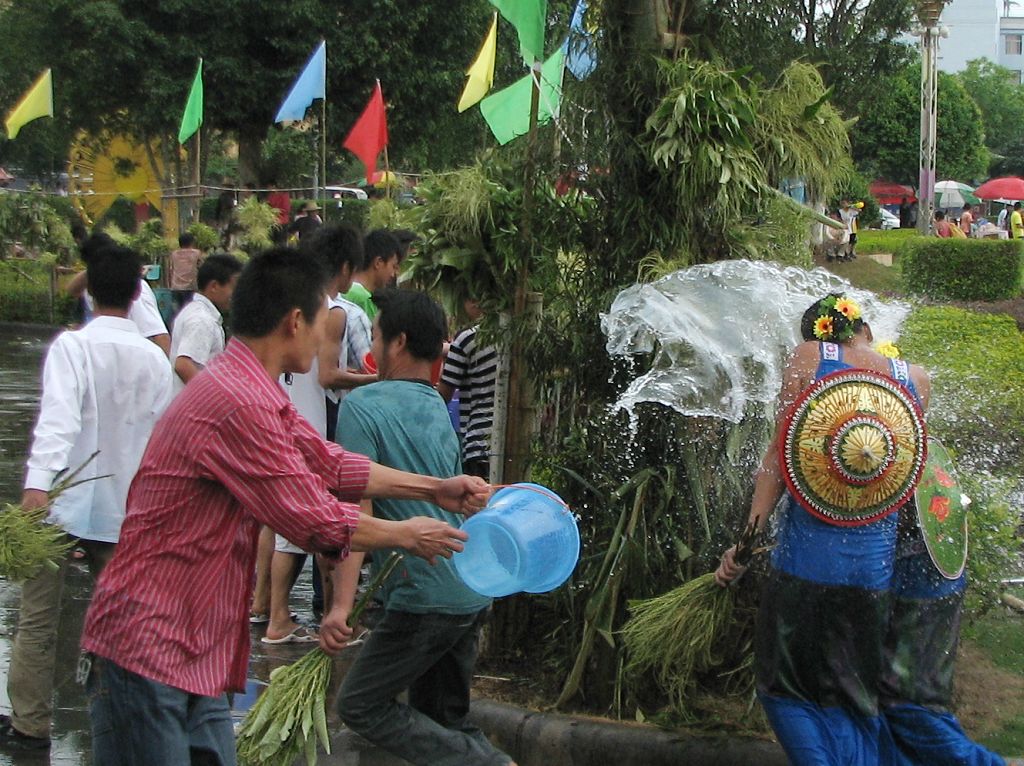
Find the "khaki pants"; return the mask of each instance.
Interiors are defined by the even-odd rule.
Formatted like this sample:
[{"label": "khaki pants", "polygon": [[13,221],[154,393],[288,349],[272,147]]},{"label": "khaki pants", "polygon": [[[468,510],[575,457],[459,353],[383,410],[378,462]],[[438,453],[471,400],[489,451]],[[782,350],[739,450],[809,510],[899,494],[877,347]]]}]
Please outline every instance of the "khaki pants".
[{"label": "khaki pants", "polygon": [[[8,694],[12,708],[12,725],[21,733],[35,737],[50,737],[57,632],[60,621],[60,609],[63,586],[70,558],[70,553],[59,564],[59,569],[55,571],[45,567],[37,576],[23,583],[18,628],[11,652],[8,680]],[[115,549],[115,544],[82,540],[77,543],[86,551],[89,568],[94,580],[110,560]]]}]

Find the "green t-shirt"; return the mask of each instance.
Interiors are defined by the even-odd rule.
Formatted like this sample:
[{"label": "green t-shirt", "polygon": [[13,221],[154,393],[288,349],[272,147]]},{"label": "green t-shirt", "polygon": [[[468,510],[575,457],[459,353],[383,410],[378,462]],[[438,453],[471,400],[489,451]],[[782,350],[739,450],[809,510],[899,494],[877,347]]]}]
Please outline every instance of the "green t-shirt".
[{"label": "green t-shirt", "polygon": [[371,292],[358,282],[353,282],[351,288],[342,296],[362,308],[372,322],[377,312],[376,304],[373,302]]},{"label": "green t-shirt", "polygon": [[[345,449],[367,455],[371,460],[396,469],[443,478],[461,473],[459,444],[443,399],[436,390],[423,383],[396,380],[384,381],[355,389],[342,401],[336,439]],[[407,553],[406,558],[381,589],[380,593],[387,609],[417,613],[469,614],[480,610],[490,605],[490,599],[475,593],[462,583],[451,559],[438,558],[434,566]],[[375,499],[373,503],[375,516],[392,520],[402,520],[417,516],[430,516],[460,527],[463,518],[424,501]],[[387,560],[390,550],[373,555],[375,566]]]}]

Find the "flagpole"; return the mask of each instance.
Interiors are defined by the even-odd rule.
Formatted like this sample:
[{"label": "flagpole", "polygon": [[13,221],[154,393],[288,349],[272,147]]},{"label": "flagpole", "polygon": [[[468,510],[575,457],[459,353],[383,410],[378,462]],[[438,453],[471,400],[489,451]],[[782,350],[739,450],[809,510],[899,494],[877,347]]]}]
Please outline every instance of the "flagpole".
[{"label": "flagpole", "polygon": [[[201,205],[201,195],[200,191],[201,175],[201,121],[195,132],[195,152],[193,174],[193,180],[195,188],[193,204],[189,206],[192,213],[193,221],[198,222]],[[202,70],[203,58],[200,56],[198,65],[200,73]]]},{"label": "flagpole", "polygon": [[[320,159],[321,169],[320,175],[321,179],[323,207],[321,212],[324,220],[326,220],[328,203],[327,202],[327,195],[326,156],[327,148],[326,133],[327,129],[326,116],[326,98],[327,94],[326,85],[326,49],[325,47],[324,70],[324,94],[321,100],[320,128],[321,138],[321,155]],[[322,39],[321,44],[325,46],[325,40]]]},{"label": "flagpole", "polygon": [[195,188],[195,196],[191,207],[194,221],[198,221],[201,198],[200,186],[201,182],[201,126],[196,130],[195,141],[195,152],[193,174],[193,180]]},{"label": "flagpole", "polygon": [[[384,165],[384,174],[382,177],[387,199],[390,199],[392,195],[392,191],[390,181],[390,168],[388,150],[388,146],[386,142],[383,149]],[[380,83],[379,78],[376,81],[378,90],[380,87]]]},{"label": "flagpole", "polygon": [[322,213],[325,221],[327,216],[327,200],[326,153],[327,148],[326,133],[327,128],[326,119],[326,91],[325,95],[321,102],[320,128],[321,140],[321,155],[320,159],[321,169],[321,180],[323,207]]}]

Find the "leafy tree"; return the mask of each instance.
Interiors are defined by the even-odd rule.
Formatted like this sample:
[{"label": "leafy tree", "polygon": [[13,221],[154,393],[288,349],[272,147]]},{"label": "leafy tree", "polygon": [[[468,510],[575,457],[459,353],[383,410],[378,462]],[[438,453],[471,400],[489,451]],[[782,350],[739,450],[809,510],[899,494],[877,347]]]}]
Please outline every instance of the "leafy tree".
[{"label": "leafy tree", "polygon": [[986,59],[978,59],[969,61],[966,69],[957,75],[980,108],[984,125],[986,145],[995,156],[997,166],[1021,167],[1020,127],[1024,122],[1024,89],[1013,72]]},{"label": "leafy tree", "polygon": [[903,38],[914,22],[914,0],[831,0],[826,3],[815,0],[721,0],[708,4],[707,17],[702,24],[704,34],[710,36],[719,51],[735,66],[750,66],[771,81],[792,61],[803,58],[820,69],[827,85],[834,88],[833,102],[845,113],[852,113],[855,107],[867,94],[878,77],[898,71],[913,53]]},{"label": "leafy tree", "polygon": [[[896,74],[876,81],[873,94],[860,105],[860,120],[852,130],[853,156],[859,168],[867,175],[913,185],[917,185],[919,172],[919,66],[910,64]],[[937,169],[938,177],[968,181],[984,176],[988,166],[988,152],[985,147],[981,112],[960,80],[954,75],[940,73],[938,84]]]},{"label": "leafy tree", "polygon": [[482,0],[425,3],[414,0],[375,0],[355,5],[319,0],[294,0],[284,5],[266,0],[169,0],[159,3],[139,3],[126,0],[15,0],[0,10],[0,71],[13,73],[0,87],[0,96],[9,102],[45,65],[54,68],[56,108],[62,122],[74,129],[122,128],[143,137],[165,137],[170,149],[198,57],[203,55],[206,102],[205,129],[233,132],[239,140],[241,173],[251,180],[259,163],[260,148],[280,101],[316,44],[325,36],[328,44],[328,137],[336,148],[368,98],[376,76],[382,78],[390,111],[391,158],[398,163],[446,165],[470,155],[483,136],[484,125],[477,115],[458,115],[453,108],[463,81],[462,71],[480,42],[490,7]]}]

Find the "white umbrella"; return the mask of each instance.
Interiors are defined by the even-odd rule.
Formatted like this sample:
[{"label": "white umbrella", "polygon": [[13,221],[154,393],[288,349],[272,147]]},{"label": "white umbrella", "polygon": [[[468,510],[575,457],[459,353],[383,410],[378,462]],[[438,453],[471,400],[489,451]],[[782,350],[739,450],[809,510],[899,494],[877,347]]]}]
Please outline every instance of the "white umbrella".
[{"label": "white umbrella", "polygon": [[[968,202],[973,202],[975,199],[971,193],[975,190],[968,185],[953,180],[936,182],[935,189],[936,203],[937,207],[946,209],[961,208]],[[965,196],[965,192],[971,196],[970,200]]]}]

